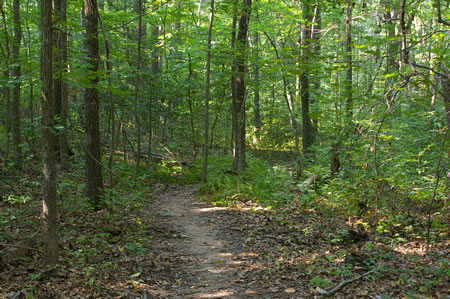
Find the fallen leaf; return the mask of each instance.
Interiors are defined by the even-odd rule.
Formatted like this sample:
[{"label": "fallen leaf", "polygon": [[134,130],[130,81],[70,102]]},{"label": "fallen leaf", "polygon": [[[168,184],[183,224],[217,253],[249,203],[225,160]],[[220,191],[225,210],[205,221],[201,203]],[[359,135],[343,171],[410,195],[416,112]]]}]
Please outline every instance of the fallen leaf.
[{"label": "fallen leaf", "polygon": [[292,294],[296,292],[296,290],[292,288],[288,288],[284,290],[285,293]]}]

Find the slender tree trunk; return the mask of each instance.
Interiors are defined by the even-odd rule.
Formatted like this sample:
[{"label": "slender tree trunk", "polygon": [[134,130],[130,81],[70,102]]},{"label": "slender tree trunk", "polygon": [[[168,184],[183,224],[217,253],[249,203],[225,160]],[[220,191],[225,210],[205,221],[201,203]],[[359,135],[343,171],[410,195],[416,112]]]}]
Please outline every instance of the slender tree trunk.
[{"label": "slender tree trunk", "polygon": [[[314,45],[313,49],[315,62],[319,59],[321,52],[321,44],[320,40],[321,28],[321,12],[320,1],[317,1],[315,5],[315,10],[313,22],[312,27],[312,37]],[[316,76],[312,83],[315,91],[314,95],[311,99],[311,105],[314,113],[320,110],[320,106],[319,100],[318,102],[321,86],[320,77]],[[312,119],[312,135],[313,143],[316,136],[318,132],[319,120],[317,116]]]},{"label": "slender tree trunk", "polygon": [[236,130],[237,134],[235,140],[235,157],[233,161],[233,169],[238,169],[238,177],[239,175],[240,169],[246,166],[245,151],[245,142],[246,138],[245,123],[245,99],[246,95],[245,72],[247,60],[247,45],[248,29],[251,5],[252,0],[243,0],[243,6],[241,16],[239,22],[239,28],[236,43],[236,49],[237,53],[236,62],[236,72],[234,77],[234,81],[236,97]]},{"label": "slender tree trunk", "polygon": [[[288,108],[289,115],[289,119],[291,127],[295,142],[295,151],[297,155],[300,153],[299,148],[299,144],[298,127],[297,122],[295,118],[294,111],[294,102],[290,92],[288,82],[286,76],[283,74],[282,78],[283,82],[283,93],[287,108]],[[268,32],[264,32],[264,33],[274,49],[277,60],[281,62],[281,58],[276,44],[274,40],[266,33]]]},{"label": "slender tree trunk", "polygon": [[[149,150],[149,157],[151,157],[151,153],[153,133],[153,103],[158,102],[157,87],[158,76],[161,68],[161,63],[160,65],[161,58],[158,52],[158,48],[155,46],[157,45],[160,32],[160,29],[158,25],[154,25],[152,32],[152,65],[151,63],[152,77],[151,75],[152,80],[151,85],[153,90],[149,105],[149,117],[148,121],[149,129],[148,135],[149,134],[148,144]],[[156,2],[153,7],[154,10],[156,10],[159,4]]]},{"label": "slender tree trunk", "polygon": [[[53,32],[54,37],[53,43],[54,51],[53,55],[54,65],[54,69],[53,88],[55,104],[55,121],[58,126],[62,125],[61,124],[61,115],[62,99],[61,101],[62,93],[62,79],[61,77],[62,73],[61,50],[61,40],[62,36],[61,23],[61,0],[53,0],[53,5],[55,21],[54,22],[55,29]],[[61,156],[60,144],[57,142],[54,143],[56,153]],[[59,139],[60,131],[57,131],[57,139]]]},{"label": "slender tree trunk", "polygon": [[214,13],[214,0],[210,0],[210,8],[209,23],[208,34],[207,49],[206,68],[205,91],[205,116],[204,139],[203,164],[202,183],[206,183],[207,179],[208,156],[209,150],[209,109],[210,91],[211,61],[211,44],[213,23]]},{"label": "slender tree trunk", "polygon": [[194,122],[194,116],[192,102],[191,93],[192,93],[191,89],[192,79],[193,73],[191,56],[189,54],[188,59],[188,69],[189,71],[187,81],[188,81],[187,94],[187,98],[189,109],[189,122],[191,131],[192,145],[192,152],[195,157],[196,155],[196,138]]},{"label": "slender tree trunk", "polygon": [[294,113],[294,104],[292,96],[289,90],[289,85],[288,83],[285,75],[283,75],[284,96],[288,110],[289,114],[289,118],[291,127],[293,132],[295,144],[295,151],[297,155],[300,153],[299,146],[299,138],[297,121],[296,121]]},{"label": "slender tree trunk", "polygon": [[95,207],[99,206],[101,196],[103,192],[103,186],[101,158],[100,143],[99,120],[99,106],[98,91],[97,87],[99,79],[97,74],[99,66],[98,24],[98,17],[97,0],[84,0],[84,5],[86,33],[86,42],[87,56],[89,65],[88,70],[90,77],[90,84],[92,85],[85,89],[85,127],[86,173],[86,193],[91,202]]},{"label": "slender tree trunk", "polygon": [[256,143],[260,143],[260,136],[262,124],[261,120],[260,105],[260,82],[259,59],[260,61],[259,54],[259,35],[258,31],[255,31],[254,36],[254,49],[255,63],[253,66],[254,81],[255,86],[254,95],[254,123]]},{"label": "slender tree trunk", "polygon": [[311,48],[312,32],[311,28],[312,18],[311,7],[310,3],[306,1],[303,5],[303,22],[304,22],[302,30],[302,73],[300,77],[300,93],[302,100],[302,143],[303,153],[306,153],[311,145],[313,140],[313,136],[311,119],[309,115],[310,111],[310,87],[309,81],[310,58],[312,50]]},{"label": "slender tree trunk", "polygon": [[20,15],[20,0],[14,0],[13,4],[14,34],[14,41],[12,47],[13,62],[12,75],[15,81],[13,91],[12,103],[13,133],[13,160],[15,169],[19,171],[22,167],[23,161],[21,145],[21,122],[20,109],[21,87],[21,75],[20,52],[21,37],[22,33]]},{"label": "slender tree trunk", "polygon": [[[5,83],[3,87],[3,96],[5,100],[5,139],[6,141],[4,155],[5,165],[7,165],[7,161],[9,157],[10,145],[10,128],[11,92],[9,86]],[[6,21],[6,17],[3,6],[4,4],[2,0],[0,3],[0,10],[2,17],[2,25],[5,37],[5,42],[4,47],[0,44],[2,52],[2,56],[4,57],[4,70],[3,74],[6,81],[9,81],[10,74],[9,70],[10,66],[9,67],[10,59],[10,49],[9,34],[7,25]]]},{"label": "slender tree trunk", "polygon": [[311,28],[312,18],[311,7],[310,3],[306,1],[303,5],[302,11],[303,13],[303,20],[304,22],[302,30],[302,37],[301,41],[302,45],[302,73],[300,79],[301,90],[302,122],[302,148],[303,154],[307,152],[312,143],[313,138],[312,125],[309,113],[310,113],[310,93],[309,74],[311,50],[311,45],[312,35]]},{"label": "slender tree trunk", "polygon": [[236,150],[235,146],[236,144],[235,140],[237,135],[237,120],[236,93],[235,80],[234,80],[236,69],[236,37],[237,15],[237,0],[233,0],[233,18],[232,22],[231,43],[232,58],[231,65],[231,84],[232,106],[232,127],[231,142],[231,146],[233,158],[237,157],[236,156]]},{"label": "slender tree trunk", "polygon": [[52,86],[52,54],[53,50],[52,45],[53,38],[52,11],[52,0],[41,0],[41,34],[42,38],[41,55],[41,75],[42,89],[41,94],[42,116],[42,127],[41,131],[42,137],[43,180],[43,204],[42,217],[44,241],[44,245],[43,262],[45,266],[53,266],[57,264],[58,260],[58,245],[56,199],[57,199],[56,188],[56,167],[55,163],[54,142],[55,137],[52,131],[54,124],[54,111],[55,107]]},{"label": "slender tree trunk", "polygon": [[346,81],[345,85],[346,95],[346,113],[347,123],[349,126],[352,122],[353,110],[353,78],[352,55],[352,11],[354,4],[349,0],[347,0],[346,19],[345,24],[346,22],[346,44],[345,48],[346,54],[346,63],[347,67],[346,74]]},{"label": "slender tree trunk", "polygon": [[136,167],[136,174],[138,173],[140,164],[141,150],[141,126],[139,114],[138,99],[140,81],[141,61],[141,43],[142,35],[141,37],[142,27],[142,18],[141,14],[142,10],[142,0],[138,0],[138,21],[137,44],[137,55],[136,76],[135,80],[134,101],[134,114],[136,125],[137,148]]},{"label": "slender tree trunk", "polygon": [[59,40],[60,44],[60,56],[61,60],[60,63],[61,67],[60,69],[61,91],[61,100],[60,123],[62,127],[59,133],[60,159],[61,157],[61,168],[65,170],[68,166],[68,158],[70,151],[69,144],[67,138],[67,126],[69,109],[68,104],[69,92],[68,85],[65,79],[65,75],[68,71],[68,60],[67,37],[67,26],[65,26],[67,18],[67,0],[60,0],[60,11],[61,27]]},{"label": "slender tree trunk", "polygon": [[112,167],[113,169],[113,164],[115,144],[115,129],[116,125],[115,120],[115,107],[114,98],[112,92],[112,78],[111,80],[112,72],[112,67],[111,62],[109,41],[107,38],[101,17],[99,13],[99,23],[101,28],[105,46],[106,62],[105,60],[106,68],[108,75],[108,83],[109,91],[108,91],[110,110],[110,137],[109,156],[108,161],[109,183],[109,188],[112,189],[114,185],[113,174]]}]

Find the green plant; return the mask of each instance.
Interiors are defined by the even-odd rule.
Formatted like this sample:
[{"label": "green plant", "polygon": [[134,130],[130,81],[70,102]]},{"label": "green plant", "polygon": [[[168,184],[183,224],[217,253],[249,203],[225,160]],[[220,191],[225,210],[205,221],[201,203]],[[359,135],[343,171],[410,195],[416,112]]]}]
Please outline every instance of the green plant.
[{"label": "green plant", "polygon": [[319,276],[315,276],[310,280],[310,284],[315,285],[319,287],[325,289],[323,288],[328,288],[330,285],[329,281]]}]

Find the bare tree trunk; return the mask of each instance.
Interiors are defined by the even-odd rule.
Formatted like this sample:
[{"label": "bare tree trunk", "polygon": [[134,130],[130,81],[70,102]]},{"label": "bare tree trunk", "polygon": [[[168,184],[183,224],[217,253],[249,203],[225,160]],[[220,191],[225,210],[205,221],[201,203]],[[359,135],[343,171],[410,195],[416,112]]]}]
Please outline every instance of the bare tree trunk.
[{"label": "bare tree trunk", "polygon": [[67,37],[67,26],[65,26],[67,18],[67,0],[60,0],[60,16],[62,25],[60,32],[59,43],[60,41],[60,63],[61,67],[60,69],[61,91],[61,99],[60,122],[62,128],[59,133],[60,159],[61,157],[61,169],[67,169],[68,165],[68,158],[70,151],[69,144],[67,138],[67,129],[68,115],[69,111],[68,102],[69,94],[68,85],[65,79],[65,75],[68,71],[68,60]]},{"label": "bare tree trunk", "polygon": [[209,108],[210,92],[211,60],[211,44],[213,23],[214,13],[214,0],[210,0],[210,8],[209,23],[208,34],[207,49],[206,68],[205,91],[205,116],[204,139],[203,164],[202,183],[206,183],[207,179],[208,156],[209,150],[209,144],[208,146],[209,138]]},{"label": "bare tree trunk", "polygon": [[[320,1],[316,1],[315,7],[314,18],[312,24],[312,37],[314,44],[313,49],[316,62],[321,53],[321,44],[320,40],[321,28],[321,12]],[[321,86],[320,77],[317,75],[313,82],[311,82],[314,87],[315,93],[311,100],[311,105],[314,112],[319,110],[320,108],[318,101]],[[312,119],[312,135],[313,143],[318,132],[319,120],[317,116]]]},{"label": "bare tree trunk", "polygon": [[92,204],[97,208],[100,203],[100,198],[103,192],[103,186],[100,144],[99,119],[99,105],[97,84],[99,80],[98,76],[99,60],[98,29],[98,17],[97,0],[84,0],[84,5],[86,33],[86,43],[87,55],[89,66],[88,70],[90,77],[90,87],[85,89],[85,122],[86,166],[86,193]]},{"label": "bare tree trunk", "polygon": [[[158,53],[158,49],[156,46],[160,32],[160,29],[158,25],[154,25],[152,32],[152,62],[151,66],[152,74],[152,80],[151,85],[153,88],[151,99],[149,105],[149,117],[148,121],[149,129],[148,135],[149,133],[148,145],[149,157],[151,157],[151,153],[153,133],[153,107],[152,103],[158,101],[156,90],[157,88],[157,83],[156,83],[161,66],[160,62],[161,58]],[[153,8],[155,11],[160,4],[155,1],[153,5]]]},{"label": "bare tree trunk", "polygon": [[194,116],[192,103],[191,92],[191,86],[193,73],[191,56],[189,54],[188,59],[188,68],[189,72],[187,80],[188,81],[187,94],[187,98],[189,109],[189,122],[191,131],[192,145],[192,152],[195,157],[196,155],[196,138],[194,122]]},{"label": "bare tree trunk", "polygon": [[347,66],[345,87],[346,91],[346,113],[347,123],[349,126],[352,122],[353,110],[353,79],[352,56],[352,31],[351,33],[352,27],[352,11],[354,4],[349,0],[347,0],[347,4],[346,25],[346,62]]},{"label": "bare tree trunk", "polygon": [[[295,142],[295,151],[297,155],[300,153],[299,148],[299,144],[298,127],[297,122],[295,118],[294,111],[294,103],[290,91],[289,93],[289,88],[287,79],[285,75],[283,74],[282,78],[283,82],[283,89],[284,93],[283,93],[288,110],[289,114],[289,119],[291,127]],[[264,32],[264,33],[271,44],[275,52],[277,60],[281,62],[281,58],[277,47],[274,40],[266,33],[268,32]]]},{"label": "bare tree trunk", "polygon": [[103,25],[102,19],[99,13],[99,22],[101,29],[105,45],[106,63],[105,61],[106,67],[107,72],[108,70],[108,84],[109,90],[108,92],[110,108],[110,142],[108,163],[109,177],[109,188],[112,189],[114,185],[113,174],[112,168],[113,168],[114,151],[115,145],[115,125],[116,127],[115,118],[115,107],[114,100],[112,92],[112,78],[111,80],[112,72],[112,67],[111,62],[109,41],[107,38]]},{"label": "bare tree trunk", "polygon": [[[5,138],[6,142],[4,154],[5,165],[7,165],[7,161],[9,157],[10,145],[10,110],[11,92],[9,86],[5,83],[3,87],[3,94],[5,101]],[[2,17],[2,24],[5,36],[5,43],[4,47],[0,44],[2,55],[4,58],[4,74],[5,80],[9,81],[10,74],[9,70],[10,66],[9,67],[10,59],[10,46],[8,28],[7,30],[6,16],[3,7],[4,4],[2,0],[0,3],[0,10]]]},{"label": "bare tree trunk", "polygon": [[236,72],[234,77],[234,81],[236,98],[236,132],[238,133],[235,138],[235,157],[233,161],[233,169],[238,169],[238,177],[239,175],[240,169],[246,166],[245,151],[245,142],[246,138],[245,123],[245,99],[246,95],[245,72],[247,60],[247,45],[248,29],[251,5],[252,0],[243,0],[243,6],[241,16],[239,22],[239,28],[236,43],[236,49],[237,53],[236,62]]},{"label": "bare tree trunk", "polygon": [[56,201],[57,197],[56,190],[56,171],[54,147],[54,134],[51,132],[54,125],[54,111],[55,107],[52,86],[52,43],[53,39],[52,12],[52,0],[41,0],[41,28],[42,36],[41,59],[41,75],[42,89],[41,94],[42,116],[42,148],[43,170],[43,205],[42,216],[44,243],[44,247],[43,262],[45,266],[53,266],[57,264],[58,260],[57,212],[56,209]]},{"label": "bare tree trunk", "polygon": [[312,21],[311,7],[309,2],[305,2],[302,9],[303,15],[303,23],[301,44],[302,46],[302,61],[303,67],[302,73],[300,79],[301,90],[302,122],[302,149],[303,153],[307,152],[312,143],[312,126],[310,116],[310,97],[309,74],[309,63],[311,51],[311,47],[312,33],[310,28]]},{"label": "bare tree trunk", "polygon": [[142,0],[138,0],[138,12],[139,18],[138,18],[137,47],[137,55],[136,76],[135,80],[134,101],[134,114],[136,125],[137,148],[136,167],[136,174],[138,173],[140,164],[141,150],[141,126],[139,114],[138,103],[138,97],[140,81],[141,61],[141,43],[142,35],[141,37],[142,27],[142,18],[141,14],[142,10]]},{"label": "bare tree trunk", "polygon": [[258,31],[255,31],[254,36],[254,49],[255,63],[253,66],[254,81],[255,86],[254,95],[254,123],[256,143],[260,143],[260,136],[262,124],[261,120],[260,105],[260,82],[259,59],[260,61],[259,54],[259,35]]},{"label": "bare tree trunk", "polygon": [[233,158],[237,157],[236,156],[236,150],[235,146],[236,144],[235,140],[237,135],[237,119],[236,96],[236,90],[235,83],[234,79],[236,70],[236,55],[235,51],[236,43],[236,36],[237,14],[237,0],[234,0],[233,5],[233,18],[232,22],[231,43],[232,56],[231,67],[231,84],[232,106],[232,126],[231,143],[231,147]]},{"label": "bare tree trunk", "polygon": [[21,75],[20,48],[22,31],[21,31],[20,8],[20,0],[14,0],[13,4],[14,34],[14,41],[12,45],[12,63],[13,61],[12,75],[15,81],[13,91],[12,104],[13,132],[13,160],[15,169],[19,171],[22,167],[23,161],[21,145],[21,126],[20,124],[21,120],[20,113]]},{"label": "bare tree trunk", "polygon": [[[53,32],[53,43],[54,51],[53,55],[54,65],[55,66],[54,71],[55,75],[53,79],[53,88],[55,104],[55,121],[58,126],[62,125],[61,124],[61,115],[62,99],[61,101],[62,93],[62,79],[61,77],[62,73],[61,50],[61,40],[62,36],[61,23],[61,0],[53,0],[54,17],[55,17],[54,23],[55,29]],[[54,145],[56,153],[61,157],[61,151],[59,142],[55,142]],[[57,139],[59,139],[60,133],[58,130],[56,133]]]}]

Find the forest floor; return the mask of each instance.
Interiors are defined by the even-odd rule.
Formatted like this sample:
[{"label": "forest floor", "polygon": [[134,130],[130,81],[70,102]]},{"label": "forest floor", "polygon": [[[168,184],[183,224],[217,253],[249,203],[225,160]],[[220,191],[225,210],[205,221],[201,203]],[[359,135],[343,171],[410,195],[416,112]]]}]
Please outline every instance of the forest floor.
[{"label": "forest floor", "polygon": [[[336,291],[333,298],[449,298],[448,259],[450,252],[445,241],[428,248],[423,241],[410,241],[392,246],[377,242],[372,235],[352,228],[346,219],[321,215],[318,211],[304,210],[294,205],[278,210],[267,210],[250,201],[239,202],[229,207],[218,207],[197,198],[197,185],[179,185],[153,184],[135,200],[117,201],[107,209],[96,211],[80,206],[77,200],[63,202],[60,208],[60,265],[51,273],[42,270],[40,264],[42,244],[38,240],[40,203],[37,199],[12,209],[10,203],[0,202],[0,217],[4,242],[15,245],[0,244],[0,298],[278,298],[320,298],[319,290],[330,290],[344,281],[355,280]],[[351,234],[346,238],[336,238],[339,232],[347,229]],[[132,190],[122,190],[121,198]],[[376,266],[377,272],[371,271]]]}]

